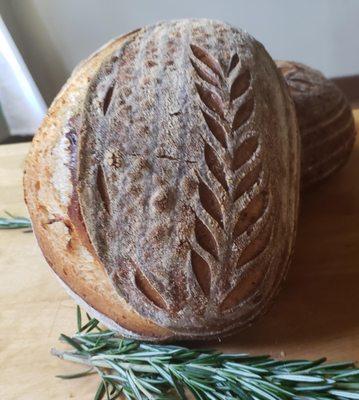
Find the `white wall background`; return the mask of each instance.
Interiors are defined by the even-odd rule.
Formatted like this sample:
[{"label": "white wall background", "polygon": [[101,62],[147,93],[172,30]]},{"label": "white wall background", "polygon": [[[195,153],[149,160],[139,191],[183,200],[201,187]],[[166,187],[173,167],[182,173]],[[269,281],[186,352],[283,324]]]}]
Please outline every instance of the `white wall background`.
[{"label": "white wall background", "polygon": [[108,40],[118,35],[143,25],[166,19],[190,17],[206,17],[224,20],[249,32],[262,42],[274,58],[298,60],[320,69],[330,77],[359,74],[359,0],[164,0],[0,0],[0,10],[34,78],[48,103],[52,99],[76,64]]}]

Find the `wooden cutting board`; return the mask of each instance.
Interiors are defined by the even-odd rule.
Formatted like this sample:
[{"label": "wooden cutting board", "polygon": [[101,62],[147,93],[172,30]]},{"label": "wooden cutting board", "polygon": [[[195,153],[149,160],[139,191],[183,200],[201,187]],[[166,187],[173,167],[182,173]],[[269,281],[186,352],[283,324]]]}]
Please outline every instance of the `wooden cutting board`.
[{"label": "wooden cutting board", "polygon": [[[215,346],[223,350],[254,353],[267,353],[279,358],[316,358],[324,355],[331,359],[346,360],[359,360],[359,145],[358,140],[349,163],[339,173],[313,192],[302,197],[297,244],[294,261],[285,285],[272,309],[252,327],[221,343],[210,343],[211,347]],[[96,377],[85,378],[69,381],[60,381],[55,375],[78,371],[80,367],[56,359],[50,355],[50,349],[58,344],[57,338],[61,332],[72,334],[75,329],[75,305],[54,279],[38,249],[33,234],[17,231],[0,231],[0,400],[35,400],[92,399],[97,383]],[[28,149],[28,144],[0,146],[0,213],[4,210],[20,215],[28,215],[22,199],[22,171],[24,158]],[[355,113],[359,132],[359,109]]]}]

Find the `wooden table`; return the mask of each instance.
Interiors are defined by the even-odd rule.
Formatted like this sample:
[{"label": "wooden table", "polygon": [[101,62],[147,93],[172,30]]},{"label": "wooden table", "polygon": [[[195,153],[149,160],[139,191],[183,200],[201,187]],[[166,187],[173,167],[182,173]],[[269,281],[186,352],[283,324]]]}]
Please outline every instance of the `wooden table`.
[{"label": "wooden table", "polygon": [[[359,360],[359,143],[345,168],[315,191],[303,196],[295,258],[286,283],[271,311],[252,327],[230,339],[214,344],[224,350],[271,354],[277,358],[300,357],[314,358],[325,355],[332,359]],[[61,381],[55,375],[77,371],[81,368],[56,359],[50,355],[50,349],[58,344],[57,339],[60,333],[73,333],[75,328],[75,305],[54,279],[38,249],[33,234],[16,231],[0,231],[0,400],[92,399],[97,382],[95,377],[83,378],[79,380]],[[25,144],[0,146],[0,211],[6,210],[19,215],[27,215],[23,201],[21,184],[23,161],[29,145]],[[359,129],[359,110],[356,114]]]}]

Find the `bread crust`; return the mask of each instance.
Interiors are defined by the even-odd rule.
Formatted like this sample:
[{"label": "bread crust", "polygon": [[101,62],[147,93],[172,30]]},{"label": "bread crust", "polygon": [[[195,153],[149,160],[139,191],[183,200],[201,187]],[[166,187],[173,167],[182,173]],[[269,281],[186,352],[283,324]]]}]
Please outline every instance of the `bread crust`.
[{"label": "bread crust", "polygon": [[[38,242],[49,264],[76,300],[82,299],[99,318],[126,336],[151,340],[206,338],[225,335],[247,325],[267,308],[285,276],[294,244],[298,204],[299,152],[298,134],[293,105],[280,75],[262,46],[251,37],[225,24],[207,20],[183,20],[146,27],[111,42],[77,68],[54,102],[36,136],[27,160],[24,180],[25,194]],[[154,130],[164,132],[154,145]],[[165,57],[154,54],[158,48],[167,52]],[[224,164],[223,171],[218,166],[218,159]],[[222,103],[216,100],[215,95],[222,97]],[[154,65],[158,59],[161,67]]]},{"label": "bread crust", "polygon": [[289,61],[276,61],[277,65],[283,74],[288,86],[295,105],[301,137],[302,156],[301,165],[301,185],[304,190],[315,186],[334,174],[347,162],[352,151],[356,135],[354,119],[350,105],[341,90],[336,86],[334,82],[326,78],[321,72],[300,63]]},{"label": "bread crust", "polygon": [[128,337],[139,338],[150,340],[172,338],[172,333],[144,319],[126,304],[109,283],[105,272],[93,250],[89,249],[88,239],[81,229],[81,223],[70,218],[73,184],[71,174],[71,143],[69,139],[69,122],[81,113],[81,108],[86,94],[88,82],[96,72],[105,57],[123,43],[133,33],[129,33],[108,43],[77,67],[52,104],[34,139],[25,164],[24,183],[25,200],[27,204],[37,240],[46,260],[60,280],[77,300],[81,297],[91,309],[103,315],[106,320],[113,320],[116,330]]}]

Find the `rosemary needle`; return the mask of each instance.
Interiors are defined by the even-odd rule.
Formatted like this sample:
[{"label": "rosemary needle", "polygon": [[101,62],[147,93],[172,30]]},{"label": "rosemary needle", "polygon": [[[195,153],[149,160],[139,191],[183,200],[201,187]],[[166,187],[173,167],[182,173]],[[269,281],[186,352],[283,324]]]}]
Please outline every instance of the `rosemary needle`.
[{"label": "rosemary needle", "polygon": [[244,354],[225,354],[212,350],[196,350],[178,346],[153,344],[119,338],[115,331],[99,329],[97,320],[90,318],[83,326],[81,312],[79,307],[77,312],[78,332],[71,337],[62,334],[60,338],[73,348],[69,351],[51,351],[59,358],[84,365],[90,368],[82,373],[59,377],[70,379],[89,375],[97,372],[101,380],[94,399],[115,399],[123,395],[127,400],[160,399],[183,399],[193,398],[197,400],[287,400],[291,399],[302,400],[359,399],[359,370],[352,362],[327,364],[324,358],[312,361],[304,360],[281,361],[272,359],[268,356],[251,356]]},{"label": "rosemary needle", "polygon": [[24,217],[17,217],[5,211],[5,214],[9,215],[7,216],[9,217],[0,217],[0,229],[16,229],[31,228],[31,223],[29,219]]}]

